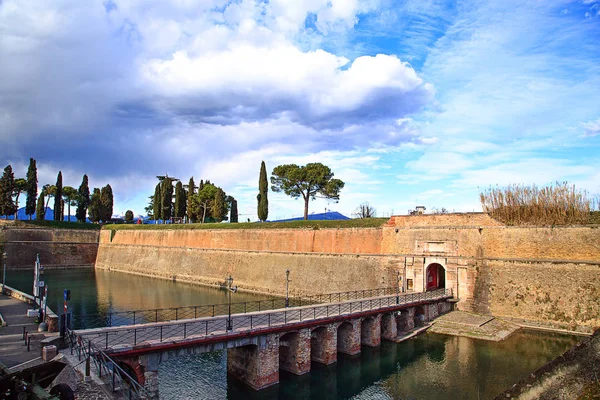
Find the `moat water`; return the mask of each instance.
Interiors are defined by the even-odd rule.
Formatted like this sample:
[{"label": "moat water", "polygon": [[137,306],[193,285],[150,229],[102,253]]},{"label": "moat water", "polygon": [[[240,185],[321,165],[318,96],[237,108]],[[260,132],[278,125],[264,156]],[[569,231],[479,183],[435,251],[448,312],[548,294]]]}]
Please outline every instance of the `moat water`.
[{"label": "moat water", "polygon": [[[257,392],[226,375],[226,352],[214,352],[171,360],[161,365],[159,371],[159,390],[161,399],[361,399],[490,399],[574,345],[580,339],[573,336],[527,331],[519,331],[504,341],[496,343],[466,338],[432,334],[424,334],[400,344],[385,342],[378,348],[363,348],[359,356],[338,355],[338,362],[328,367],[313,363],[311,372],[302,377],[280,371],[280,384]],[[42,277],[49,286],[49,306],[56,311],[62,309],[63,289],[68,287],[72,293],[71,309],[77,314],[91,314],[138,309],[162,308],[227,302],[227,292],[223,290],[102,270],[79,269],[75,270],[48,270]],[[7,284],[31,294],[32,271],[7,271]],[[237,292],[232,300],[240,302],[266,299],[266,296]]]}]

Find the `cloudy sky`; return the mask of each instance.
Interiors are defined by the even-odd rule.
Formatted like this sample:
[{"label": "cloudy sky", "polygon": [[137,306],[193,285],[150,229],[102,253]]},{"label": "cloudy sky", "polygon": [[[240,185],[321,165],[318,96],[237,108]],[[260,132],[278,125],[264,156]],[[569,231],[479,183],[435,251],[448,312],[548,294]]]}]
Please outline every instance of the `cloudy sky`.
[{"label": "cloudy sky", "polygon": [[[361,202],[369,201],[381,216],[405,213],[416,205],[460,211],[479,211],[478,188],[514,183],[543,184],[566,180],[593,193],[600,193],[600,0],[499,1],[373,0],[169,0],[43,1],[35,0],[0,0],[0,163],[13,165],[17,176],[24,176],[30,156],[37,160],[41,185],[55,182],[58,170],[62,170],[65,184],[77,187],[86,172],[93,186],[113,185],[116,215],[130,209],[140,214],[154,190],[157,175],[211,180],[239,200],[240,220],[256,219],[256,197],[261,159],[266,162],[268,171],[283,163],[323,162],[346,184],[338,204],[321,200],[312,202],[310,212],[334,210],[350,215]],[[270,220],[302,215],[301,202],[270,192]]]}]

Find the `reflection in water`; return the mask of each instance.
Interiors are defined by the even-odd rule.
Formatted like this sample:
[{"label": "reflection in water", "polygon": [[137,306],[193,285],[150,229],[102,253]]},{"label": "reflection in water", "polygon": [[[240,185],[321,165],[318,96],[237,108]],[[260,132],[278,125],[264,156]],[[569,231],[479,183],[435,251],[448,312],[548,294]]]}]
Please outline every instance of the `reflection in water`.
[{"label": "reflection in water", "polygon": [[[49,299],[48,304],[55,312],[61,310],[63,306],[63,289],[71,289],[70,309],[77,315],[85,315],[120,311],[176,307],[194,305],[227,303],[227,291],[219,289],[190,284],[103,270],[97,270],[90,268],[80,269],[56,269],[44,271],[43,279],[49,287]],[[26,271],[20,270],[7,272],[7,284],[17,289],[28,293],[32,292],[33,271]],[[239,292],[232,295],[232,302],[253,301],[270,298],[270,296]]]},{"label": "reflection in water", "polygon": [[299,377],[280,370],[280,384],[258,392],[252,390],[226,374],[226,352],[216,352],[171,360],[161,365],[159,375],[161,399],[240,399],[262,400],[289,399],[293,400],[306,399],[485,399],[493,397],[563,352],[576,343],[577,337],[524,331],[515,334],[503,342],[491,342],[434,334],[426,334],[399,344],[384,342],[377,348],[363,347],[361,355],[353,356],[338,355],[338,363],[328,366],[313,363],[311,373]]},{"label": "reflection in water", "polygon": [[[575,337],[524,331],[512,335],[509,339],[497,343],[443,335],[427,334],[399,344],[384,342],[377,348],[363,348],[361,354],[356,356],[338,355],[338,362],[328,367],[313,363],[311,373],[301,376],[280,372],[281,383],[258,393],[226,375],[226,352],[217,352],[175,359],[161,364],[159,375],[161,399],[247,399],[253,400],[295,399],[486,399],[491,398],[569,348],[577,341]],[[71,308],[77,314],[95,314],[103,312],[150,308],[162,308],[227,302],[227,291],[187,284],[102,270],[101,269],[47,270],[43,278],[50,287],[49,306],[58,312],[62,307],[62,291],[68,287],[72,292]],[[30,294],[33,277],[33,271],[8,271],[7,284]],[[237,292],[233,298],[236,302],[259,300],[267,297]]]}]

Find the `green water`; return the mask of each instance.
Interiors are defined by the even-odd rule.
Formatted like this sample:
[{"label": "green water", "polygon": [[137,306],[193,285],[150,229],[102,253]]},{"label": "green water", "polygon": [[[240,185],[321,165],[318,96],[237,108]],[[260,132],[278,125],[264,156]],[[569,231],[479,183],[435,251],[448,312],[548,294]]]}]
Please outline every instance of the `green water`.
[{"label": "green water", "polygon": [[[161,364],[159,372],[159,390],[161,399],[358,399],[490,399],[574,345],[579,338],[569,336],[527,331],[521,331],[499,343],[443,335],[425,334],[399,344],[384,342],[377,348],[363,348],[361,355],[350,357],[338,354],[338,362],[330,366],[313,364],[311,372],[303,376],[297,376],[281,371],[279,384],[256,393],[226,374],[226,352],[215,352],[175,359]],[[50,304],[55,311],[62,307],[62,288],[72,289],[72,308],[76,313],[95,314],[100,312],[219,303],[227,302],[227,293],[221,290],[119,273],[89,269],[76,270],[53,270],[45,272],[44,279],[50,287]],[[32,271],[9,271],[6,284],[31,293]],[[234,301],[248,301],[261,299],[266,297],[236,292]]]}]

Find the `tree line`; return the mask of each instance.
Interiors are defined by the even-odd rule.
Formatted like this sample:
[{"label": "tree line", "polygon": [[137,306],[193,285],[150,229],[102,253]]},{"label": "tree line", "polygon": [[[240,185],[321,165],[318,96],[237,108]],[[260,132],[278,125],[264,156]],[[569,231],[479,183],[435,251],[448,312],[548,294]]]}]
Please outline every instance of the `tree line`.
[{"label": "tree line", "polygon": [[149,196],[149,204],[145,209],[150,219],[157,221],[176,221],[193,223],[218,222],[227,221],[238,222],[237,201],[231,196],[227,195],[223,189],[208,180],[201,180],[197,186],[192,176],[185,185],[178,179],[167,175],[157,176],[158,181],[153,195]]},{"label": "tree line", "polygon": [[71,216],[71,207],[76,207],[75,214],[77,221],[85,223],[87,215],[93,223],[106,222],[112,217],[114,199],[111,186],[108,184],[102,188],[94,188],[90,196],[87,174],[83,174],[82,182],[78,189],[63,185],[62,171],[58,172],[57,179],[55,185],[45,184],[38,195],[38,188],[37,166],[36,160],[31,157],[26,178],[15,178],[11,164],[6,167],[0,180],[0,214],[6,218],[12,215],[18,219],[19,200],[22,193],[26,193],[25,212],[29,219],[45,220],[47,209],[51,199],[53,201],[54,221],[64,221],[66,205],[67,209],[67,216]]}]

